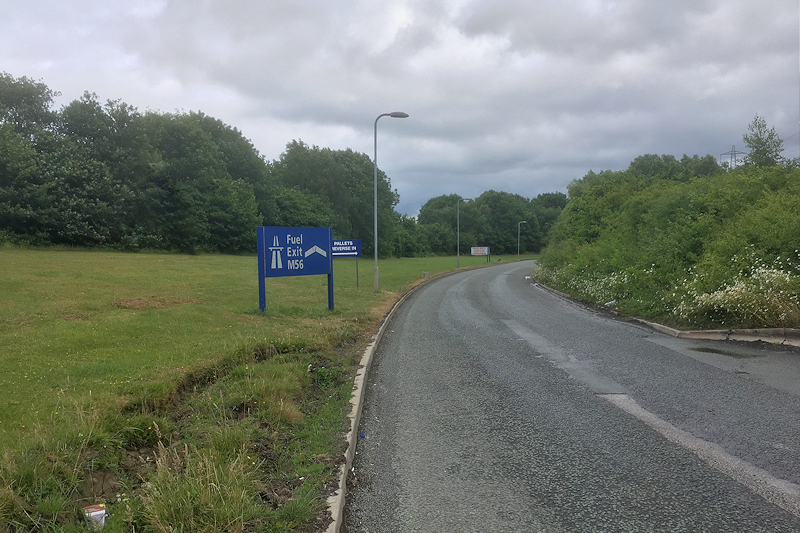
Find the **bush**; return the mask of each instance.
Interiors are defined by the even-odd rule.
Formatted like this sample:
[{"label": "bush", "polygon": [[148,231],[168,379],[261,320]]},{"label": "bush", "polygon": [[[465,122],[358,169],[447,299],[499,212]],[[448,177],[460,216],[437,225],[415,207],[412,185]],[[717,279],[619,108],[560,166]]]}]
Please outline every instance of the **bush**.
[{"label": "bush", "polygon": [[626,172],[605,174],[599,184],[595,174],[578,197],[572,198],[559,218],[534,274],[538,280],[570,293],[602,304],[613,301],[621,311],[674,324],[737,327],[794,327],[800,325],[797,303],[800,292],[800,257],[797,250],[797,237],[800,233],[800,171],[779,167],[753,168],[681,181],[635,177]]}]

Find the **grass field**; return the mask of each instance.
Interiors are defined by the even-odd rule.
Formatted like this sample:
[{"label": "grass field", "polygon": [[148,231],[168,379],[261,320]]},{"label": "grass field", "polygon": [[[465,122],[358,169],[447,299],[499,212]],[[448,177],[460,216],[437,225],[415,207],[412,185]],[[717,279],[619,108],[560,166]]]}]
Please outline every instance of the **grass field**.
[{"label": "grass field", "polygon": [[[423,270],[433,275],[455,269],[455,257],[380,261],[380,293],[373,292],[373,262],[363,257],[357,263],[351,259],[334,261],[335,311],[327,310],[327,276],[267,279],[267,311],[259,313],[255,256],[146,254],[64,250],[30,250],[0,247],[0,350],[4,371],[0,376],[0,450],[4,451],[0,474],[0,531],[84,531],[83,505],[106,502],[110,513],[106,531],[167,530],[177,524],[187,531],[213,531],[222,523],[231,531],[303,531],[320,513],[326,484],[335,473],[352,382],[350,378],[364,344],[393,302],[421,279]],[[485,258],[461,257],[462,268],[485,264]]]}]

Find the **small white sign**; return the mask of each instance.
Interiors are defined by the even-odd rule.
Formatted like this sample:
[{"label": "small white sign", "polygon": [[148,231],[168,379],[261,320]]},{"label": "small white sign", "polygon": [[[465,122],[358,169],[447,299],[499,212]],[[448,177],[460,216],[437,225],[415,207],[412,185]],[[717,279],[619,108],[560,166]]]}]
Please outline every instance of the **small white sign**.
[{"label": "small white sign", "polygon": [[488,256],[489,254],[489,247],[471,247],[471,255],[474,256]]}]

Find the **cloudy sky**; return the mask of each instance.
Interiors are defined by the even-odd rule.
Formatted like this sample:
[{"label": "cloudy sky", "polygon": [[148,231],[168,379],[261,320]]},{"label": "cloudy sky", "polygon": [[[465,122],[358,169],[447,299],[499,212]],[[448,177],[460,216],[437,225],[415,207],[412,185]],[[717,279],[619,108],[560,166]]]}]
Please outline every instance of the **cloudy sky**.
[{"label": "cloudy sky", "polygon": [[566,184],[591,170],[624,169],[638,154],[713,155],[746,148],[741,136],[757,113],[783,137],[788,158],[800,155],[800,72],[798,0],[396,0],[0,0],[0,71],[39,80],[60,93],[58,107],[91,91],[102,100],[119,99],[144,111],[201,111],[241,130],[267,160],[278,159],[290,140],[333,149],[351,149],[373,156],[373,124],[379,114],[400,110],[411,115],[408,119],[381,118],[378,124],[378,162],[400,194],[399,212],[414,215],[426,200],[444,193],[474,197],[489,189],[518,193],[530,199],[543,192],[566,191]]}]

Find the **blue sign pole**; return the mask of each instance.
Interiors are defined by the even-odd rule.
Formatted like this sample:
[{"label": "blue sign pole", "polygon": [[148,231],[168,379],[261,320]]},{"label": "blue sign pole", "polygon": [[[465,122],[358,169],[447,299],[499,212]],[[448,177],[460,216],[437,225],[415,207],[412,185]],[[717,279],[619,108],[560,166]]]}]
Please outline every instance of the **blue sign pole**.
[{"label": "blue sign pole", "polygon": [[328,309],[333,312],[334,309],[334,301],[333,280],[333,270],[328,274]]},{"label": "blue sign pole", "polygon": [[258,267],[259,293],[259,307],[262,313],[266,310],[266,293],[265,282],[266,272],[265,265],[266,261],[265,256],[266,251],[265,246],[265,239],[264,235],[265,231],[265,227],[257,227],[257,245]]},{"label": "blue sign pole", "polygon": [[330,244],[332,240],[332,228],[328,228],[327,230],[328,254],[329,269],[328,278],[328,309],[332,312],[334,309],[334,293],[333,270],[333,259],[332,248]]}]

